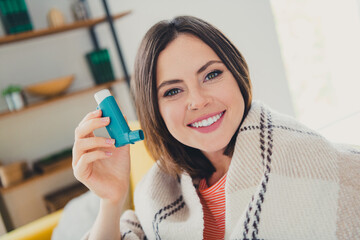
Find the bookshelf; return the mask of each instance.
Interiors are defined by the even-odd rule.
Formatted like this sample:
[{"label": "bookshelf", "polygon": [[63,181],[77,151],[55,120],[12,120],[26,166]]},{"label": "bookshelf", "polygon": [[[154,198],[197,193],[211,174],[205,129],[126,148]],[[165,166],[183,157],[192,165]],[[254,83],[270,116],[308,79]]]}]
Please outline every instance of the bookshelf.
[{"label": "bookshelf", "polygon": [[[35,38],[49,35],[68,31],[77,29],[82,28],[91,27],[103,22],[107,21],[107,17],[101,17],[103,18],[89,19],[91,20],[78,21],[58,27],[43,29],[30,31],[12,35],[8,35],[3,37],[0,37],[0,45],[8,44],[11,43],[25,40]],[[131,13],[131,11],[126,11],[112,16],[112,19],[115,20],[119,19]]]},{"label": "bookshelf", "polygon": [[[0,211],[6,227],[6,231],[12,230],[47,214],[43,199],[45,195],[53,191],[69,186],[77,181],[74,177],[72,172],[71,159],[67,159],[62,166],[49,172],[42,174],[37,174],[13,186],[6,188],[0,188]],[[39,29],[5,36],[0,36],[0,48],[7,45],[32,39],[35,39],[79,29],[88,29],[91,34],[91,39],[96,50],[98,48],[96,36],[94,32],[94,27],[99,24],[106,23],[110,26],[110,28],[116,49],[120,59],[120,64],[124,74],[123,78],[97,85],[84,89],[64,94],[60,96],[38,102],[30,105],[18,111],[10,112],[11,111],[0,112],[0,119],[6,121],[8,116],[14,116],[21,121],[22,113],[31,111],[35,109],[50,105],[56,102],[72,98],[76,99],[77,96],[90,94],[104,88],[110,88],[116,84],[125,82],[129,83],[129,78],[116,33],[113,25],[113,21],[120,19],[130,14],[132,11],[125,11],[115,14],[110,14],[106,0],[100,0],[105,8],[105,16],[103,17],[79,21],[52,28]],[[19,200],[25,197],[30,198],[24,203],[20,203]],[[29,121],[27,124],[32,125]]]},{"label": "bookshelf", "polygon": [[124,81],[126,80],[123,77],[122,79],[118,79],[114,81],[102,84],[96,85],[92,87],[81,90],[75,91],[76,92],[66,93],[64,94],[53,98],[29,105],[20,110],[11,112],[10,111],[0,112],[0,118],[8,116],[17,114],[21,114],[22,112],[26,111],[52,103],[56,101],[59,101],[82,94],[84,94],[98,91],[104,88],[109,88],[113,85]]},{"label": "bookshelf", "polygon": [[70,169],[72,166],[72,159],[71,157],[60,161],[62,162],[60,167],[60,165],[55,169],[50,171],[43,174],[36,174],[26,179],[25,179],[17,184],[14,185],[6,188],[0,187],[0,193],[2,194],[6,194],[11,192],[15,190],[20,188],[25,187],[29,184],[31,184],[35,182],[35,181],[39,181],[44,179],[52,175],[57,175],[55,174],[68,170],[66,169]]},{"label": "bookshelf", "polygon": [[[0,37],[0,47],[3,45],[26,40],[31,39],[37,38],[69,31],[84,28],[89,28],[93,27],[98,24],[108,21],[108,17],[103,17],[99,18],[91,19],[88,20],[78,21],[58,27],[42,29],[36,30]],[[52,102],[56,101],[79,94],[93,91],[95,89],[107,88],[120,81],[125,81],[127,76],[122,79],[118,79],[113,82],[97,85],[93,87],[64,95],[37,103],[31,105],[24,108],[19,111],[14,111],[12,112],[8,111],[0,112],[0,118],[6,116],[20,113],[26,111],[35,107],[39,107]],[[128,15],[132,12],[129,10],[116,14],[111,17],[112,20],[116,20]]]}]

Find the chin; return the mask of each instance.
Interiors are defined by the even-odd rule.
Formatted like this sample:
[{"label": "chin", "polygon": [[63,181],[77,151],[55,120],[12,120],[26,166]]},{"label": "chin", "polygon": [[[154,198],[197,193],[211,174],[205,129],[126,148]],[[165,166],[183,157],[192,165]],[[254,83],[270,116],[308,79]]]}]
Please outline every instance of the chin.
[{"label": "chin", "polygon": [[211,153],[213,152],[224,151],[226,147],[227,147],[229,142],[225,142],[227,143],[219,143],[215,145],[214,144],[204,145],[198,146],[194,148],[196,148],[203,152]]}]

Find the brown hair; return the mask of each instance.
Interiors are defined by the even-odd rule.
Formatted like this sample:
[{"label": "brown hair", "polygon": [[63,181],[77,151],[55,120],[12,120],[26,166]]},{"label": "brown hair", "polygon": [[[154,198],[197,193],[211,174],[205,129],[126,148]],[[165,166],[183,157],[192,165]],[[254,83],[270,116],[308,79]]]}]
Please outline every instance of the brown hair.
[{"label": "brown hair", "polygon": [[[157,60],[160,53],[172,41],[180,34],[190,34],[196,36],[209,46],[218,55],[221,60],[233,75],[237,82],[245,102],[244,118],[249,110],[251,105],[252,97],[251,83],[248,70],[247,63],[241,54],[231,42],[216,28],[203,20],[189,16],[179,16],[170,21],[161,21],[153,26],[146,34],[141,44],[136,57],[132,86],[135,102],[140,123],[145,135],[145,144],[149,152],[153,158],[159,160],[161,168],[172,175],[181,174],[184,170],[193,177],[207,178],[211,176],[215,169],[209,160],[202,154],[200,150],[183,145],[172,136],[168,130],[160,114],[158,103],[156,80],[156,74]],[[225,155],[232,156],[238,131],[236,131],[224,152]]]}]

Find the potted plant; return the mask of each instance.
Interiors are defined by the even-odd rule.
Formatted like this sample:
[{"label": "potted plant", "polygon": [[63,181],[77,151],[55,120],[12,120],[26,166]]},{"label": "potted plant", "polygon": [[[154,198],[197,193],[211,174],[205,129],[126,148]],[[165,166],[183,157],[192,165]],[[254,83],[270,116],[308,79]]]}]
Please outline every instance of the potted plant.
[{"label": "potted plant", "polygon": [[16,85],[10,85],[2,91],[2,95],[5,97],[8,107],[10,111],[18,110],[22,109],[25,105],[25,100],[24,96],[22,92],[22,88],[20,86]]}]

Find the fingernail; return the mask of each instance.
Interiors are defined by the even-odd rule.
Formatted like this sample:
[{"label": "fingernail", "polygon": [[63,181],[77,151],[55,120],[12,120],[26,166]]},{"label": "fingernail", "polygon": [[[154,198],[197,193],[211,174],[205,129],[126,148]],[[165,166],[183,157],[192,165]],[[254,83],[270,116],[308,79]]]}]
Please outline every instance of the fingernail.
[{"label": "fingernail", "polygon": [[104,153],[108,156],[111,156],[112,154],[112,152],[106,152]]},{"label": "fingernail", "polygon": [[93,112],[94,115],[98,114],[100,110],[99,109],[94,111]]},{"label": "fingernail", "polygon": [[107,122],[109,121],[109,117],[104,117],[100,119],[102,120],[100,121]]},{"label": "fingernail", "polygon": [[106,141],[107,144],[109,144],[113,145],[115,142],[115,140],[110,138],[107,138]]}]

